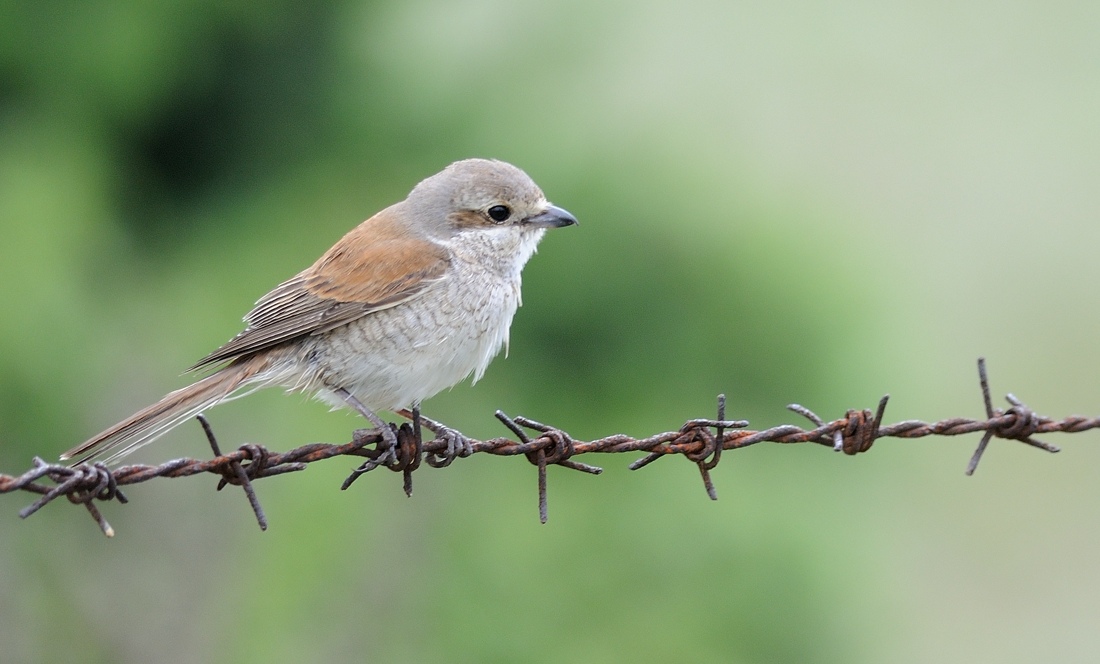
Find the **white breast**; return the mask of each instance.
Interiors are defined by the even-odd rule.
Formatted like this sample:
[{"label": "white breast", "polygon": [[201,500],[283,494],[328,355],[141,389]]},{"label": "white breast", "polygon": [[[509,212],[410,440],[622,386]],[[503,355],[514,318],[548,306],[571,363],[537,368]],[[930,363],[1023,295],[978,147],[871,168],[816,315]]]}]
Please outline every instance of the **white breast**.
[{"label": "white breast", "polygon": [[297,361],[295,388],[318,391],[318,396],[335,405],[344,406],[343,400],[330,393],[331,388],[344,387],[372,410],[408,407],[450,387],[472,374],[476,382],[501,348],[507,345],[511,321],[520,303],[521,269],[535,250],[543,231],[522,230],[513,227],[462,232],[451,244],[452,266],[446,277],[415,298],[389,309],[374,313],[320,336]]}]

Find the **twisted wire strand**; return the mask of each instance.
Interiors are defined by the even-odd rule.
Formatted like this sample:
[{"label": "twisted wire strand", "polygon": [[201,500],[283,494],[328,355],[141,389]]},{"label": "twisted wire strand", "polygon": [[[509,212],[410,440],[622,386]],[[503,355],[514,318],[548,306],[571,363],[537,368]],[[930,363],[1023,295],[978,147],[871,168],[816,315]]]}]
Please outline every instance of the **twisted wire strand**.
[{"label": "twisted wire strand", "polygon": [[[1100,418],[1072,416],[1057,421],[1035,413],[1013,394],[1006,395],[1010,407],[1003,411],[992,406],[984,360],[978,359],[979,373],[986,414],[986,419],[951,418],[932,423],[912,419],[882,426],[888,395],[881,399],[876,410],[852,409],[839,419],[827,422],[809,409],[796,404],[787,407],[815,424],[810,429],[788,424],[757,431],[747,429],[747,420],[726,420],[724,395],[719,395],[716,419],[691,419],[678,429],[640,438],[617,434],[590,441],[575,441],[566,431],[523,417],[510,417],[498,410],[496,416],[518,440],[506,437],[477,440],[464,438],[466,445],[457,450],[452,436],[423,441],[418,420],[393,427],[398,444],[388,444],[378,429],[356,429],[349,443],[310,443],[279,454],[257,444],[247,444],[223,454],[209,424],[203,416],[198,417],[215,456],[207,460],[180,458],[157,465],[130,465],[112,469],[101,463],[65,466],[34,458],[32,468],[18,476],[0,474],[0,494],[26,490],[41,496],[18,513],[24,519],[63,495],[70,503],[83,505],[108,537],[115,533],[98,508],[96,502],[128,502],[120,487],[146,482],[156,478],[177,478],[209,473],[219,476],[218,491],[228,485],[242,486],[262,530],[268,523],[253,486],[254,480],[304,470],[309,464],[344,455],[367,459],[342,485],[345,490],[358,476],[382,466],[403,474],[406,494],[412,495],[412,476],[425,459],[430,467],[447,468],[455,458],[479,454],[522,456],[538,468],[539,520],[547,521],[547,466],[554,465],[596,475],[603,469],[575,460],[577,456],[589,454],[647,453],[628,467],[635,471],[661,458],[680,455],[697,465],[709,498],[718,499],[710,474],[722,458],[722,450],[735,450],[765,442],[779,444],[816,443],[850,455],[865,453],[880,438],[912,439],[933,436],[955,436],[980,432],[984,434],[965,472],[972,475],[993,437],[1017,441],[1052,453],[1060,448],[1035,439],[1035,434],[1077,433],[1100,428]],[[425,418],[426,426],[440,426]]]}]

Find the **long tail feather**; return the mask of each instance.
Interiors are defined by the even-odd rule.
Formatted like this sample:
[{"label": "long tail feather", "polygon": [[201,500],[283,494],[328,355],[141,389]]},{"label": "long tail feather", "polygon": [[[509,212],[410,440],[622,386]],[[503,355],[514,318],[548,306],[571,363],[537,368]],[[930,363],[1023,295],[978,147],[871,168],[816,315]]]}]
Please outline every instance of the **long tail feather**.
[{"label": "long tail feather", "polygon": [[246,359],[236,361],[189,386],[173,392],[154,403],[63,454],[60,460],[68,460],[79,457],[73,464],[81,463],[111,452],[104,462],[111,463],[149,443],[178,425],[230,397],[234,392],[254,379],[269,363],[261,356],[254,356]]}]

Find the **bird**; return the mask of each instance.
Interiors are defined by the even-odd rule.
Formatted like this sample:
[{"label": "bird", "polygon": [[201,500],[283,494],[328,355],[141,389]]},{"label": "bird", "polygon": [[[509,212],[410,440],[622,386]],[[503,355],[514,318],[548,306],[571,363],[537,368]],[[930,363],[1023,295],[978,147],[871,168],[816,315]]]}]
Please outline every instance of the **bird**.
[{"label": "bird", "polygon": [[[213,371],[85,441],[60,456],[75,465],[98,458],[109,465],[214,406],[269,386],[307,393],[336,408],[349,407],[378,427],[390,445],[397,443],[392,430],[375,412],[381,410],[417,414],[422,401],[472,376],[475,383],[502,348],[507,349],[511,322],[521,302],[521,273],[547,229],[576,225],[576,217],[551,203],[527,173],[504,161],[474,158],[457,161],[417,184],[404,200],[387,207],[352,229],[310,266],[262,296],[244,318],[246,328],[186,371]],[[436,435],[462,436],[434,422]]]}]

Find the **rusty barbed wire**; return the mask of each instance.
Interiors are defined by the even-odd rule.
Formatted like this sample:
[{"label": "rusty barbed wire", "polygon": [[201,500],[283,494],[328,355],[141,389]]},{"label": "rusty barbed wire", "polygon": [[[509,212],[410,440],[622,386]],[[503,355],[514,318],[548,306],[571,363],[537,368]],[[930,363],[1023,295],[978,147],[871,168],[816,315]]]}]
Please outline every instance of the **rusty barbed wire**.
[{"label": "rusty barbed wire", "polygon": [[[224,455],[206,418],[198,416],[215,456],[208,460],[180,458],[157,465],[129,465],[112,470],[100,462],[69,467],[34,458],[32,468],[20,476],[0,475],[0,494],[22,490],[42,495],[18,514],[24,519],[63,495],[71,503],[84,505],[108,538],[115,533],[95,503],[109,501],[128,502],[120,487],[145,482],[158,477],[175,478],[207,473],[219,475],[218,491],[228,485],[242,486],[262,530],[268,523],[253,486],[253,480],[304,470],[308,464],[343,455],[367,458],[340,487],[346,490],[360,475],[380,467],[403,473],[405,494],[412,496],[412,474],[424,461],[436,468],[448,467],[456,458],[482,453],[503,456],[524,456],[537,467],[540,521],[547,521],[547,467],[553,465],[596,475],[603,469],[572,459],[582,454],[643,452],[647,454],[629,465],[635,471],[663,457],[679,454],[697,465],[709,498],[718,499],[710,474],[720,461],[723,450],[734,450],[765,442],[782,444],[817,443],[852,456],[867,451],[880,437],[915,438],[985,432],[966,469],[967,476],[973,474],[992,437],[1017,441],[1052,453],[1060,448],[1034,439],[1034,435],[1057,432],[1074,433],[1100,428],[1100,418],[1071,416],[1058,421],[1036,414],[1011,393],[1005,396],[1011,407],[1004,411],[993,407],[983,358],[977,363],[987,419],[952,418],[931,423],[911,419],[883,427],[882,421],[889,396],[882,397],[876,411],[851,409],[845,416],[827,423],[809,409],[796,404],[787,407],[814,423],[812,430],[786,424],[759,431],[747,430],[748,421],[725,419],[725,396],[719,395],[716,419],[690,419],[680,429],[638,439],[621,433],[590,441],[574,441],[565,431],[524,417],[510,417],[497,410],[496,417],[518,438],[464,439],[465,445],[456,447],[453,435],[423,442],[419,425],[438,431],[442,425],[424,417],[395,427],[397,446],[389,445],[377,429],[358,429],[346,444],[312,443],[279,454],[257,444],[246,444]],[[537,433],[533,439],[525,430]]]}]

